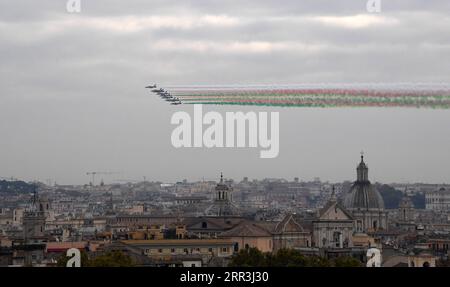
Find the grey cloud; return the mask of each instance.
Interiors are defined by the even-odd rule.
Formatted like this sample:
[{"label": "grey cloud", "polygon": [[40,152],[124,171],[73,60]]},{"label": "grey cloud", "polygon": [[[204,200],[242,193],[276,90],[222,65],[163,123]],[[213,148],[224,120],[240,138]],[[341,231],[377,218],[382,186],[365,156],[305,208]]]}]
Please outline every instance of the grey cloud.
[{"label": "grey cloud", "polygon": [[[149,95],[142,86],[155,82],[162,85],[185,84],[240,84],[326,82],[450,82],[449,15],[450,4],[439,1],[383,1],[383,12],[378,16],[399,20],[394,25],[375,25],[354,29],[307,21],[308,17],[324,16],[339,17],[365,14],[365,1],[174,1],[83,1],[82,14],[74,15],[65,12],[65,1],[18,1],[0,2],[0,108],[0,131],[3,137],[0,149],[0,175],[36,179],[53,178],[60,182],[85,182],[85,172],[91,169],[122,170],[135,179],[147,174],[148,178],[171,181],[183,178],[213,178],[219,170],[236,179],[245,175],[252,177],[277,176],[308,178],[318,176],[332,180],[351,179],[359,150],[365,149],[376,179],[390,181],[446,181],[450,161],[448,129],[450,114],[446,111],[416,110],[361,110],[279,109],[281,121],[281,146],[279,159],[265,161],[258,158],[256,150],[176,150],[170,146],[170,116],[176,109]],[[131,32],[76,24],[78,20],[115,20],[130,16],[141,20],[151,16],[198,18],[207,15],[226,16],[240,20],[236,25],[195,25],[189,28],[147,27]],[[244,48],[260,42],[285,48],[259,51]],[[247,107],[207,107],[224,112],[228,110],[254,110]],[[163,49],[160,43],[173,43],[175,49]],[[206,45],[206,49],[194,49],[198,43]],[[303,49],[301,45],[321,48],[315,50]],[[243,49],[228,49],[237,43]],[[180,106],[182,110],[191,111],[191,107]]]}]

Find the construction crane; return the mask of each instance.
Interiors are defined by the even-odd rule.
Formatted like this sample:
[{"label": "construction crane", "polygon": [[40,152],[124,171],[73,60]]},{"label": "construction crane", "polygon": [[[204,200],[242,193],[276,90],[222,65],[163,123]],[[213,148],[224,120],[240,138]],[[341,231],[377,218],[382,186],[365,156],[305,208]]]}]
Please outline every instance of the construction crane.
[{"label": "construction crane", "polygon": [[90,175],[92,176],[92,180],[91,182],[92,186],[95,186],[95,176],[98,175],[104,175],[119,174],[118,172],[103,172],[97,171],[93,171],[91,172],[87,172],[86,175]]}]

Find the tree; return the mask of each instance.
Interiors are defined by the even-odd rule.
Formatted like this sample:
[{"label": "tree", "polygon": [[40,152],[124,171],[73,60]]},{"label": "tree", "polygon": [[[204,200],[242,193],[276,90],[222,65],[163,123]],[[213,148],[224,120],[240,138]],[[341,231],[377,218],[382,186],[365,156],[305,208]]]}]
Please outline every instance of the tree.
[{"label": "tree", "polygon": [[23,181],[14,180],[8,181],[4,180],[0,180],[0,193],[5,193],[5,195],[29,194],[34,192],[35,187],[33,184],[29,184]]},{"label": "tree", "polygon": [[345,256],[341,256],[336,258],[333,260],[333,266],[336,267],[363,267],[363,266],[362,262],[357,259],[353,257]]},{"label": "tree", "polygon": [[[83,250],[80,255],[81,257],[81,267],[131,267],[135,266],[135,264],[130,256],[127,255],[120,251],[111,251],[98,256],[92,259],[89,259],[87,252]],[[58,267],[66,267],[67,262],[69,259],[64,252],[58,259],[57,264]]]},{"label": "tree", "polygon": [[403,196],[403,192],[397,190],[389,185],[385,184],[376,184],[375,186],[379,192],[383,199],[385,206],[386,209],[394,209],[398,208],[400,202]]},{"label": "tree", "polygon": [[318,256],[305,256],[299,251],[292,249],[281,249],[274,253],[264,253],[256,248],[248,248],[239,251],[236,255],[233,256],[229,266],[232,267],[268,267],[266,266],[275,267],[334,267],[332,266],[341,267],[354,267],[361,266],[361,262],[351,257],[337,259],[334,261]]},{"label": "tree", "polygon": [[425,209],[425,194],[421,193],[417,193],[411,198],[415,208],[418,209]]},{"label": "tree", "polygon": [[233,256],[229,265],[231,267],[262,267],[267,266],[267,260],[266,256],[268,256],[256,248],[252,247],[253,248],[247,248],[240,250],[237,254],[233,255]]},{"label": "tree", "polygon": [[317,256],[310,256],[312,257],[308,257],[308,262],[306,267],[332,267],[330,260],[327,259],[323,257]]},{"label": "tree", "polygon": [[127,255],[120,251],[111,251],[92,259],[89,262],[89,266],[92,267],[131,267],[135,266],[135,264],[130,256]]},{"label": "tree", "polygon": [[271,256],[267,256],[268,262],[266,263],[270,266],[277,267],[304,267],[308,265],[309,261],[306,257],[299,252],[293,249],[279,249],[276,254]]}]

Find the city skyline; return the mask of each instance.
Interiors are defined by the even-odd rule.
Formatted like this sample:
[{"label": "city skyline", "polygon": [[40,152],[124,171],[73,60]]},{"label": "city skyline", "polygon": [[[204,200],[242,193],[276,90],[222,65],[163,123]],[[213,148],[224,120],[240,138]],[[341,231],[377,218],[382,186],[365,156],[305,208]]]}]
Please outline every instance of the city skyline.
[{"label": "city skyline", "polygon": [[[75,276],[71,269],[130,267],[144,273],[125,277],[118,272],[96,277],[129,284],[134,277],[174,285],[272,285],[283,279],[298,283],[310,276],[314,285],[323,278],[339,279],[303,269],[353,268],[342,282],[366,282],[355,277],[363,267],[432,267],[450,267],[450,36],[450,1],[389,0],[284,0],[215,1],[211,0],[15,0],[0,3],[0,267],[28,267],[11,269],[26,273],[30,266],[43,270],[27,277],[9,272],[17,285],[22,277],[45,282],[38,273],[63,273],[63,281],[80,278],[82,284],[93,281],[85,276]],[[431,287],[435,277],[412,271]],[[396,276],[404,285],[415,276]]]},{"label": "city skyline", "polygon": [[[219,182],[220,178],[218,174],[223,175],[223,170],[218,170],[215,176],[186,177],[182,178],[173,178],[173,180],[165,180],[144,175],[140,177],[130,178],[132,177],[122,176],[127,173],[115,171],[90,171],[85,173],[86,180],[82,182],[57,182],[50,178],[42,179],[33,179],[19,178],[12,176],[9,177],[5,176],[0,177],[0,180],[14,181],[14,180],[43,183],[49,185],[82,185],[91,184],[95,185],[106,184],[116,184],[146,182],[160,182],[166,184],[175,184],[183,181],[192,182]],[[308,182],[319,181],[327,183],[334,183],[353,182],[355,178],[348,178],[333,180],[324,178],[319,175],[308,178],[304,178],[299,176],[290,177],[280,176],[252,177],[244,173],[239,176],[241,177],[225,176],[224,178],[238,183],[246,178],[250,181],[275,180],[281,180],[292,181],[297,180],[300,182]],[[372,180],[370,175],[368,180],[374,183],[391,184],[418,184],[445,185],[449,184],[448,182],[416,181],[382,181],[376,179]],[[360,151],[360,157],[365,155],[364,151]],[[366,161],[367,166],[369,166]]]}]

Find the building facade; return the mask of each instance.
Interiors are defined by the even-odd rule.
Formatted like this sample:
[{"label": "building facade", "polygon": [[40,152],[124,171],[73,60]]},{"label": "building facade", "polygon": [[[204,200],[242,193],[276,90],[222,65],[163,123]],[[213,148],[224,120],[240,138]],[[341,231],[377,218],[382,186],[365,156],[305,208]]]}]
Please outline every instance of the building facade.
[{"label": "building facade", "polygon": [[439,190],[425,193],[425,207],[427,210],[442,211],[449,211],[450,209],[450,192],[444,188],[440,188]]},{"label": "building facade", "polygon": [[354,223],[355,221],[351,213],[348,211],[338,203],[333,191],[333,193],[329,201],[319,212],[318,220],[313,221],[313,232],[314,246],[320,248],[349,248],[353,247],[353,243]]}]

